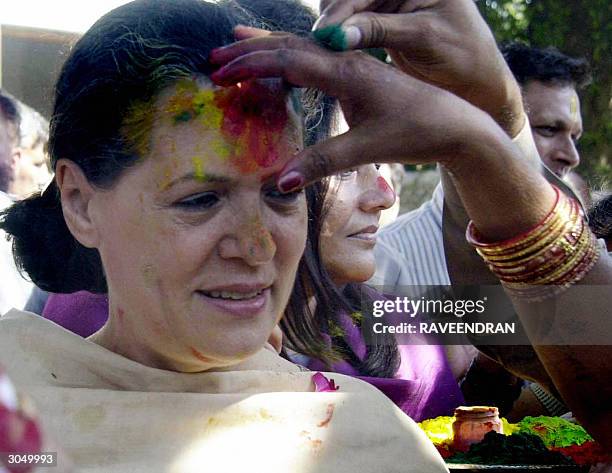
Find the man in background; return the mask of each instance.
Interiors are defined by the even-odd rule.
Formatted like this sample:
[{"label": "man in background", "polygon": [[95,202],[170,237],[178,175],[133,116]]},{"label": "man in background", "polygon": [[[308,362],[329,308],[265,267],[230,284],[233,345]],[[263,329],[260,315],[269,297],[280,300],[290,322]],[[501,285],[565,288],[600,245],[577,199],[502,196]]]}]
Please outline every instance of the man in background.
[{"label": "man in background", "polygon": [[14,199],[21,199],[42,190],[51,179],[51,172],[49,168],[45,149],[48,139],[49,122],[35,110],[19,101],[3,90],[0,90],[0,192],[10,195]]},{"label": "man in background", "polygon": [[6,194],[11,193],[14,185],[16,172],[19,162],[20,154],[19,150],[20,134],[20,117],[16,102],[8,95],[4,91],[0,90],[0,193],[0,197],[4,202],[8,198]]},{"label": "man in background", "polygon": [[[0,89],[0,212],[13,204],[14,197],[10,195],[15,189],[16,176],[20,158],[19,146],[20,138],[20,115],[16,101]],[[24,279],[19,273],[13,260],[11,243],[7,241],[5,233],[0,230],[0,316],[13,307],[23,308],[32,289],[32,284]]]},{"label": "man in background", "polygon": [[576,145],[583,131],[580,102],[578,91],[591,81],[588,64],[584,59],[570,57],[551,47],[543,49],[531,47],[520,43],[510,43],[501,48],[503,55],[521,88],[524,104],[530,123],[534,140],[541,159],[546,166],[560,178],[565,178],[581,161]]}]

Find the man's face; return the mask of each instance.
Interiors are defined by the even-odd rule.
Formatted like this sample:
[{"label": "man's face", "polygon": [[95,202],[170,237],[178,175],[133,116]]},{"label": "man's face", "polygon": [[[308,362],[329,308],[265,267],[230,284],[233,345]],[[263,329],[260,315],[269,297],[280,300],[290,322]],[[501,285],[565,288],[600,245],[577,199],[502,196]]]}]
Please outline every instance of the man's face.
[{"label": "man's face", "polygon": [[14,167],[15,163],[14,154],[14,141],[10,124],[3,116],[0,112],[0,191],[7,192],[14,178]]},{"label": "man's face", "polygon": [[543,162],[559,177],[563,177],[580,163],[580,157],[576,148],[576,144],[582,133],[582,122],[579,98],[573,86],[544,83],[536,80],[527,83],[523,88],[523,94],[536,146]]},{"label": "man's face", "polygon": [[19,161],[14,173],[14,181],[11,189],[11,193],[19,197],[24,198],[35,192],[42,191],[51,179],[52,175],[47,164],[47,159],[42,144],[30,149],[21,148]]}]

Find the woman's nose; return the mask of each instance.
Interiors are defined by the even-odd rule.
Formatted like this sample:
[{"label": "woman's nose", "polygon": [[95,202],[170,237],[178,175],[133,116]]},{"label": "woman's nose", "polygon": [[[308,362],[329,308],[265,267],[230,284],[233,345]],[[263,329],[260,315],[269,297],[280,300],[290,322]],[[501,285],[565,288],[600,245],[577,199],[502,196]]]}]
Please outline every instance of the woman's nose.
[{"label": "woman's nose", "polygon": [[395,202],[396,198],[395,192],[384,177],[376,173],[376,176],[367,189],[361,194],[360,205],[361,209],[366,212],[381,211],[392,207]]},{"label": "woman's nose", "polygon": [[228,235],[220,242],[220,256],[225,259],[229,259],[238,258],[244,260],[249,266],[258,266],[266,263],[272,260],[276,252],[276,246],[272,234],[261,221],[258,217],[245,222],[238,224],[236,230],[233,234]]}]

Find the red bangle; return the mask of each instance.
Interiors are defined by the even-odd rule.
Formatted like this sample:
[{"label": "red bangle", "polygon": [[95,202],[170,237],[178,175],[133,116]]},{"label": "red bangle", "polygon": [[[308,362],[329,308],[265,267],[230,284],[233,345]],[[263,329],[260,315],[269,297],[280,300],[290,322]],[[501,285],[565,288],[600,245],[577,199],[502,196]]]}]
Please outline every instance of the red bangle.
[{"label": "red bangle", "polygon": [[556,210],[560,200],[560,195],[561,191],[555,186],[551,185],[554,190],[556,195],[554,205],[542,221],[530,229],[516,236],[509,238],[509,239],[496,242],[485,242],[481,240],[473,221],[469,222],[466,232],[466,239],[471,245],[483,249],[488,248],[503,249],[507,247],[512,247],[514,244],[519,243],[529,237],[544,226],[553,216]]}]

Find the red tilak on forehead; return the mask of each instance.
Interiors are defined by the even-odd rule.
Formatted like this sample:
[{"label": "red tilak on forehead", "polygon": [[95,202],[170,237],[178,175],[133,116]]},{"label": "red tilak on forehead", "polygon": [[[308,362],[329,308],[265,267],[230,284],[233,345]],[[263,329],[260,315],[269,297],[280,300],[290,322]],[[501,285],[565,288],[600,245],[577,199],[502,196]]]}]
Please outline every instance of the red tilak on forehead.
[{"label": "red tilak on forehead", "polygon": [[288,114],[286,106],[286,93],[278,87],[251,80],[235,86],[215,91],[215,105],[223,111],[223,120],[221,126],[221,132],[228,141],[235,144],[236,151],[232,157],[233,163],[243,172],[253,172],[262,167],[269,167],[275,164],[282,154],[282,133],[288,121]]}]

